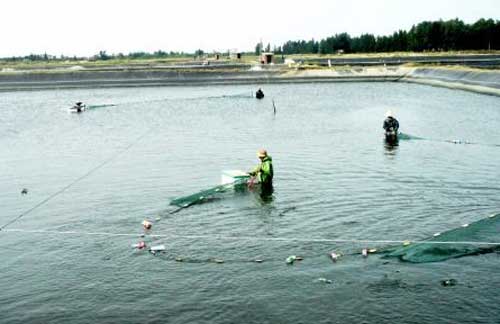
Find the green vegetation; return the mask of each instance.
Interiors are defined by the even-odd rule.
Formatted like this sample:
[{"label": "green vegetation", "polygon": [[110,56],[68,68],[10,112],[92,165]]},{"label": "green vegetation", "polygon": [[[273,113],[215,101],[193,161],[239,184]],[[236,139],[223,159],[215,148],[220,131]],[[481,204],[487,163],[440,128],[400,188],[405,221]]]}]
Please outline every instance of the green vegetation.
[{"label": "green vegetation", "polygon": [[279,47],[274,47],[275,53],[290,54],[323,54],[346,53],[368,53],[391,52],[428,52],[472,50],[500,50],[500,21],[481,19],[474,23],[469,25],[458,19],[444,21],[424,21],[413,27],[408,31],[400,30],[389,36],[375,36],[371,34],[364,34],[358,37],[352,37],[346,33],[340,33],[319,41],[309,40],[289,41]]},{"label": "green vegetation", "polygon": [[9,69],[22,70],[29,70],[67,68],[105,69],[120,66],[128,68],[154,68],[160,65],[190,64],[215,62],[259,63],[259,54],[263,51],[267,52],[273,50],[277,54],[274,59],[275,63],[282,63],[285,54],[289,58],[304,59],[323,58],[342,53],[349,57],[381,57],[419,55],[449,55],[469,53],[499,53],[500,49],[500,21],[481,19],[472,24],[466,24],[458,19],[444,21],[424,21],[414,26],[408,31],[400,30],[389,36],[377,36],[370,34],[364,34],[358,37],[352,37],[346,33],[342,33],[317,41],[313,39],[309,40],[289,41],[278,47],[260,42],[255,46],[255,52],[242,53],[241,59],[232,59],[229,52],[221,53],[206,53],[200,48],[193,53],[189,53],[159,50],[152,53],[144,52],[138,52],[110,54],[103,50],[91,57],[57,56],[46,54],[32,54],[22,57],[0,58],[0,72],[9,73]]}]

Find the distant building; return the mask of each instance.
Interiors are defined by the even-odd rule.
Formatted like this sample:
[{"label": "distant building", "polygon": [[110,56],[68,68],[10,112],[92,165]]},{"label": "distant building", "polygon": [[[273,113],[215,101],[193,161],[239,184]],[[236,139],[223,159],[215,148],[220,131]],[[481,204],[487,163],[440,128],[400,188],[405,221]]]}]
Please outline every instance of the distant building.
[{"label": "distant building", "polygon": [[262,52],[260,56],[260,63],[263,64],[268,64],[273,63],[274,53],[270,52]]}]

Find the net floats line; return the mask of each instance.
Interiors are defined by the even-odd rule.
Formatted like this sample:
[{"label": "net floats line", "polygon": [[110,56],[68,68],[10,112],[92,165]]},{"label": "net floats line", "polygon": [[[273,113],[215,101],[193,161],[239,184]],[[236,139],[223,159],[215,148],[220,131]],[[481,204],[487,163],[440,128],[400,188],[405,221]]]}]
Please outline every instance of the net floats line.
[{"label": "net floats line", "polygon": [[414,240],[372,240],[350,239],[337,239],[315,238],[300,238],[278,237],[262,237],[240,236],[210,235],[195,235],[159,234],[122,233],[100,232],[63,231],[43,230],[6,229],[3,232],[39,234],[64,235],[96,236],[127,237],[142,237],[142,236],[154,238],[185,239],[209,239],[226,240],[249,241],[265,241],[288,242],[319,243],[349,243],[372,244],[401,244],[405,245],[418,244],[425,244],[448,245],[454,244],[475,245],[500,245],[500,242],[461,241],[436,241]]},{"label": "net floats line", "polygon": [[11,220],[0,227],[0,231],[5,231],[6,227],[16,222],[23,217],[27,215],[39,207],[45,204],[77,183],[89,176],[103,167],[107,164],[111,162],[119,156],[127,151],[131,148],[137,143],[154,129],[154,127],[142,134],[120,151],[119,151],[93,168],[83,175],[69,183],[69,184],[52,194],[35,205],[27,210],[23,212],[16,217]]}]

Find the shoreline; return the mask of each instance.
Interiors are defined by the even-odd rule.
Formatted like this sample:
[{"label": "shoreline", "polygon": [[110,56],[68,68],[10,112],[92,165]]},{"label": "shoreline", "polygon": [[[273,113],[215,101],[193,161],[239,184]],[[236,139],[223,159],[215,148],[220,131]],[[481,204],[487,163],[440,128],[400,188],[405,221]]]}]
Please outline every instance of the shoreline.
[{"label": "shoreline", "polygon": [[399,67],[389,66],[346,66],[327,68],[277,65],[263,66],[255,66],[243,65],[238,67],[214,66],[188,68],[184,67],[163,69],[153,68],[109,70],[75,71],[62,70],[56,71],[0,72],[0,92],[28,91],[93,88],[134,87],[191,86],[251,84],[292,83],[335,82],[404,82],[456,89],[491,95],[500,96],[500,70],[483,70],[461,67],[447,67],[431,66],[413,67],[403,66]]}]

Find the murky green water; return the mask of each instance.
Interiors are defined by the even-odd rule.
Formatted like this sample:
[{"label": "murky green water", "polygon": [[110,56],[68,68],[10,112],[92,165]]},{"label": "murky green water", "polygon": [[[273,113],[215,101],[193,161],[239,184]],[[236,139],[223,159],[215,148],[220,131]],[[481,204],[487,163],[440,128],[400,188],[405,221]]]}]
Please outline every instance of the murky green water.
[{"label": "murky green water", "polygon": [[[498,252],[435,263],[413,264],[372,255],[365,259],[358,255],[346,255],[334,264],[328,257],[328,252],[358,252],[368,244],[305,242],[317,238],[356,240],[417,240],[500,212],[500,136],[500,98],[416,85],[388,83],[354,83],[342,84],[265,85],[266,98],[260,101],[247,97],[258,86],[185,87],[0,93],[0,225],[24,215],[0,233],[0,323],[87,323],[91,322],[142,323],[499,323],[500,258]],[[275,190],[272,202],[264,202],[254,193],[229,194],[220,199],[170,214],[169,200],[218,185],[222,169],[249,169],[257,163],[255,152],[264,146],[273,157],[275,169]],[[383,114],[388,108],[394,111],[404,132],[424,139],[400,141],[399,146],[386,147],[381,137]],[[145,239],[148,244],[165,244],[167,252],[156,256],[130,248],[141,239],[143,219],[155,220],[152,233],[172,236]],[[65,111],[77,99],[95,105],[114,104],[77,115]],[[305,257],[291,266],[284,263],[289,254]],[[20,232],[11,230],[44,230],[65,232],[60,234]],[[457,285],[443,288],[440,280],[455,278]],[[257,238],[300,238],[304,241],[274,241]],[[132,236],[88,235],[95,232],[124,233]],[[72,186],[35,209],[31,208],[68,186]],[[461,140],[479,144],[452,144],[445,140]],[[277,113],[274,117],[271,99],[275,99]],[[22,187],[29,189],[28,195],[20,195]],[[332,284],[320,283],[319,278],[331,280]],[[259,257],[264,263],[251,262]],[[224,259],[223,265],[213,259]]]}]

